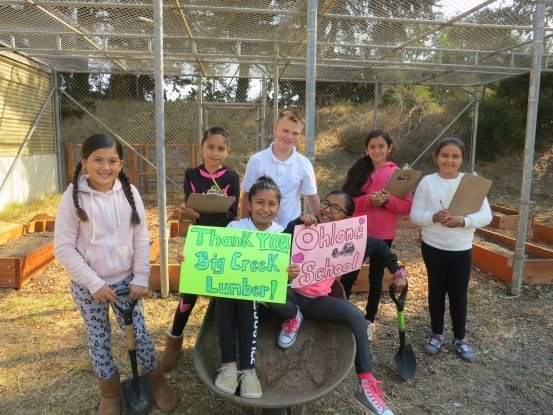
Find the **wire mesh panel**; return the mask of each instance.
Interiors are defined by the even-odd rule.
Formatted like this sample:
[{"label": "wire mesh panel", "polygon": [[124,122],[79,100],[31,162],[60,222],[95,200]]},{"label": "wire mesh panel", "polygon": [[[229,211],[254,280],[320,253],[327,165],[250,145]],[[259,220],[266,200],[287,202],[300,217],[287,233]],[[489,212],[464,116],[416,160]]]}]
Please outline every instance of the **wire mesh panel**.
[{"label": "wire mesh panel", "polygon": [[[533,2],[514,2],[499,0],[455,2],[448,0],[336,0],[318,1],[317,50],[318,79],[326,81],[469,85],[482,84],[529,71]],[[273,77],[277,66],[279,79],[304,79],[307,65],[307,2],[298,0],[194,1],[173,0],[164,2],[164,70],[167,75],[216,77],[233,76],[236,67],[246,65],[249,73],[241,72],[240,77]],[[32,57],[61,72],[80,72],[134,74],[152,74],[154,70],[154,14],[151,0],[107,0],[99,1],[45,0],[34,2],[22,0],[0,0],[0,47]],[[553,34],[552,22],[546,22],[546,40]],[[551,41],[545,41],[546,57],[551,53]],[[550,68],[551,59],[544,59],[544,68]]]}]

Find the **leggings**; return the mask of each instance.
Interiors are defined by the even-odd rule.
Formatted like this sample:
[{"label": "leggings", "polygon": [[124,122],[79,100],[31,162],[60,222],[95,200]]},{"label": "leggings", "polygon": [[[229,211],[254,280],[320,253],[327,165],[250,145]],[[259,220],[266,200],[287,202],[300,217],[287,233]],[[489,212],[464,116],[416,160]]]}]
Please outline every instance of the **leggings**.
[{"label": "leggings", "polygon": [[472,255],[472,249],[461,251],[448,251],[435,248],[423,242],[420,247],[426,267],[428,276],[428,301],[433,334],[443,334],[444,328],[445,300],[446,293],[449,299],[450,313],[454,337],[458,339],[464,339],[467,313],[467,302],[468,286],[471,269]]},{"label": "leggings", "polygon": [[[381,259],[376,256],[371,256],[369,263],[369,272],[368,276],[369,282],[369,289],[367,303],[365,309],[365,318],[369,321],[374,322],[378,309],[382,293],[384,270],[385,266]],[[341,278],[341,282],[345,290],[347,298],[349,298],[352,287],[356,280],[360,271],[358,270],[345,274]],[[391,248],[393,240],[381,240],[390,248]]]},{"label": "leggings", "polygon": [[182,335],[190,315],[196,303],[198,296],[194,294],[180,294],[181,298],[175,312],[171,333],[174,336],[179,337]]},{"label": "leggings", "polygon": [[253,301],[224,298],[217,297],[216,300],[216,316],[219,335],[219,342],[222,358],[222,363],[229,363],[236,362],[236,326],[238,329],[239,359],[239,369],[243,370],[255,368],[256,347],[256,341],[258,326],[258,317],[257,302]]},{"label": "leggings", "polygon": [[367,323],[361,310],[346,300],[326,295],[312,298],[301,295],[289,287],[287,291],[287,298],[285,304],[267,303],[268,307],[279,315],[287,319],[291,319],[296,315],[298,306],[303,315],[314,320],[337,323],[347,325],[352,331],[356,340],[357,346],[355,360],[356,372],[359,374],[372,373],[372,361],[371,350],[367,335]]},{"label": "leggings", "polygon": [[[97,304],[88,290],[71,280],[70,286],[72,297],[83,318],[87,334],[89,351],[94,369],[97,377],[105,379],[112,378],[115,373],[115,366],[112,352],[111,335],[111,326],[109,320],[109,304]],[[137,359],[142,369],[146,372],[154,371],[158,366],[152,340],[147,331],[144,319],[142,303],[140,300],[133,311],[133,330],[135,335]],[[125,338],[123,327],[123,316],[112,304],[111,306],[122,334]],[[115,284],[109,286],[115,290],[127,287],[132,278],[132,275]],[[131,302],[127,296],[120,296],[120,302],[123,307],[128,307]]]}]

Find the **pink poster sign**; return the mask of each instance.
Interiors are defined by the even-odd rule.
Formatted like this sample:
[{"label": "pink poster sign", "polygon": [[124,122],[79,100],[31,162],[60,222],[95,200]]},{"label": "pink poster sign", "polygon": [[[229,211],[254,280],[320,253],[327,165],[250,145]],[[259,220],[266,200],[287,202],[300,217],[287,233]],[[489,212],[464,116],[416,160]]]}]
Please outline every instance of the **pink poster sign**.
[{"label": "pink poster sign", "polygon": [[291,287],[304,287],[325,279],[341,275],[351,271],[360,269],[362,265],[366,247],[367,233],[366,216],[361,216],[307,227],[299,224],[295,228],[292,243],[292,263],[298,264],[300,268],[300,275],[292,281]]}]

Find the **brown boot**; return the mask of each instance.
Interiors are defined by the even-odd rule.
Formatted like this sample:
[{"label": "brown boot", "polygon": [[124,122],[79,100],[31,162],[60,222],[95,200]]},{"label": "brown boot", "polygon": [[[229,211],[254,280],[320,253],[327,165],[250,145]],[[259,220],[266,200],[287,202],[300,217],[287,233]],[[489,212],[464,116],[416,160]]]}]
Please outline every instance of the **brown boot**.
[{"label": "brown boot", "polygon": [[113,377],[108,379],[97,378],[97,382],[100,392],[100,402],[98,411],[98,415],[120,415],[121,399],[121,394],[120,377],[117,368]]},{"label": "brown boot", "polygon": [[160,365],[156,370],[148,373],[152,383],[153,389],[153,395],[155,403],[158,409],[162,412],[167,412],[175,408],[177,403],[177,399],[175,393],[167,383],[165,378],[164,371]]},{"label": "brown boot", "polygon": [[163,370],[168,371],[173,369],[176,365],[177,360],[180,356],[183,340],[183,333],[178,337],[171,334],[169,329],[166,334],[165,348],[160,358],[160,362]]}]

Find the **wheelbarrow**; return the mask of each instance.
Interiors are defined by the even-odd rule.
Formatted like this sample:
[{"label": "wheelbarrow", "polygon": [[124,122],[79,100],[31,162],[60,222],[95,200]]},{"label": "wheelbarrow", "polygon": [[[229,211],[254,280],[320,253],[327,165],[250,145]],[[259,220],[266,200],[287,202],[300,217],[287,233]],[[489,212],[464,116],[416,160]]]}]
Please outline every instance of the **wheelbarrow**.
[{"label": "wheelbarrow", "polygon": [[[350,329],[344,325],[304,319],[294,345],[289,349],[282,349],[276,344],[282,318],[261,305],[263,312],[257,337],[256,371],[263,389],[263,396],[258,399],[245,399],[236,394],[231,396],[222,392],[214,386],[214,382],[221,363],[221,355],[218,343],[218,333],[215,315],[215,302],[212,298],[205,315],[194,349],[194,359],[197,372],[202,381],[216,394],[244,406],[260,408],[263,415],[279,415],[292,414],[292,409],[297,414],[304,414],[306,404],[325,395],[336,387],[348,376],[353,365],[356,351],[355,339]],[[335,280],[330,295],[345,299],[345,294],[341,284]]]}]

